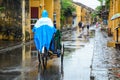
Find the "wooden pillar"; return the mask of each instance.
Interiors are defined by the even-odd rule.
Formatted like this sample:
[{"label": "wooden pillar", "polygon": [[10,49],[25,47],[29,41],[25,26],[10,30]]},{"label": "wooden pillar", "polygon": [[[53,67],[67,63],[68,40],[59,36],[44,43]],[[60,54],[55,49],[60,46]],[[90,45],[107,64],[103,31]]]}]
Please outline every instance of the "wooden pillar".
[{"label": "wooden pillar", "polygon": [[22,40],[24,44],[25,41],[25,0],[22,0]]}]

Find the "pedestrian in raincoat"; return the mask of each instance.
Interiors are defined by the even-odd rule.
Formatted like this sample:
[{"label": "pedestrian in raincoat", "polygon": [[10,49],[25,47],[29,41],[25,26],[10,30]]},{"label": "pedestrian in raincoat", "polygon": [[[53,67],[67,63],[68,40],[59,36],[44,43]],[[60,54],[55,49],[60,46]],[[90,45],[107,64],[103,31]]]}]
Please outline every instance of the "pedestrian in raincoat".
[{"label": "pedestrian in raincoat", "polygon": [[42,50],[44,46],[47,50],[48,52],[50,45],[50,43],[54,33],[56,32],[56,29],[53,25],[53,23],[49,17],[48,19],[48,12],[45,10],[43,10],[42,15],[42,17],[38,20],[34,26],[35,27],[31,30],[34,32],[34,40],[37,50],[41,53],[43,53]]}]

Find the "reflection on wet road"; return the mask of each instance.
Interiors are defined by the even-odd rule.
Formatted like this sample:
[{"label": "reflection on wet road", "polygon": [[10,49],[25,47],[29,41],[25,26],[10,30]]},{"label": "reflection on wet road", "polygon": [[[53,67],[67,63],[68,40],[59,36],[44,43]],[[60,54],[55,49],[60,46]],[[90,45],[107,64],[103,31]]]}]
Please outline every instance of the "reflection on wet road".
[{"label": "reflection on wet road", "polygon": [[[89,80],[90,72],[90,67],[93,44],[92,46],[90,43],[92,39],[89,41],[85,41],[84,38],[78,38],[79,34],[79,32],[74,31],[70,31],[65,35],[63,37],[63,42],[61,43],[64,43],[65,47],[63,63],[61,65],[61,58],[53,57],[51,60],[51,57],[48,61],[47,68],[45,69],[40,65],[39,65],[37,57],[37,53],[35,47],[33,43],[25,45],[24,45],[21,47],[9,49],[4,52],[3,51],[0,55],[0,80],[14,80],[12,79],[19,80],[81,80]],[[69,38],[68,36],[69,34]]]},{"label": "reflection on wet road", "polygon": [[47,66],[47,69],[45,69],[39,65],[37,57],[37,52],[36,52],[34,44],[30,44],[26,45],[22,45],[24,46],[18,48],[14,48],[11,50],[9,50],[9,49],[5,51],[0,53],[0,80],[51,80],[55,79],[56,80],[60,80],[61,78],[61,73],[60,58],[58,58],[54,57],[53,59],[49,59]]}]

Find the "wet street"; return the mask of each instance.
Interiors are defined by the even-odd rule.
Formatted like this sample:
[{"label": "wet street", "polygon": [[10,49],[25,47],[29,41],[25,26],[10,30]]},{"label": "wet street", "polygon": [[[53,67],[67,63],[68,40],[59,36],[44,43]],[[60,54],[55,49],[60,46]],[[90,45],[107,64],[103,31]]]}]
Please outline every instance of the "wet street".
[{"label": "wet street", "polygon": [[[0,52],[0,80],[120,80],[120,57],[119,55],[120,51],[113,48],[107,47],[107,40],[109,39],[106,34],[106,33],[101,31],[100,28],[95,28],[95,26],[90,27],[89,36],[86,36],[86,32],[80,33],[78,29],[76,30],[71,30],[63,33],[62,40],[62,44],[64,44],[64,53],[63,62],[61,62],[61,57],[58,57],[54,56],[51,58],[49,58],[46,69],[45,69],[40,65],[39,65],[37,52],[35,49],[34,43],[32,42],[25,45],[19,45],[7,48],[8,49],[1,49]],[[83,33],[82,37],[79,37],[81,33],[82,35]]]}]

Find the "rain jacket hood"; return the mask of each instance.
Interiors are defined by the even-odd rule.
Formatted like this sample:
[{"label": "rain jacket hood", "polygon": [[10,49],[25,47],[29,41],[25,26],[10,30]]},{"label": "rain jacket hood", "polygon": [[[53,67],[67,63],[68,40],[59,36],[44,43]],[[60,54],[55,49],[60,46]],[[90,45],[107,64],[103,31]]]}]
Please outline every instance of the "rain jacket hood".
[{"label": "rain jacket hood", "polygon": [[42,18],[47,17],[48,17],[48,12],[45,10],[43,10],[42,14]]}]

